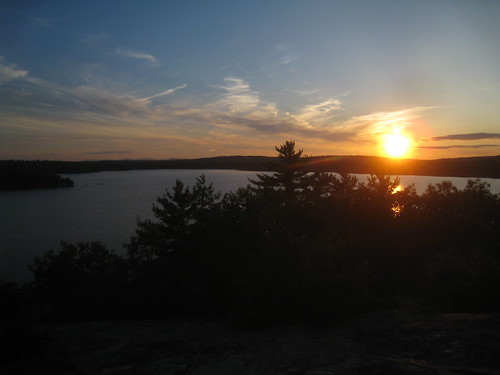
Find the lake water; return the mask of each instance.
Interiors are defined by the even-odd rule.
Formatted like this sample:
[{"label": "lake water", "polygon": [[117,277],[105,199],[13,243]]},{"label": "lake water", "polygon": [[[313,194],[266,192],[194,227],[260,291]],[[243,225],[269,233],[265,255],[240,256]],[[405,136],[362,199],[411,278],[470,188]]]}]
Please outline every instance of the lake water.
[{"label": "lake water", "polygon": [[[171,188],[177,178],[189,186],[193,185],[197,176],[205,174],[208,181],[213,182],[216,190],[227,192],[248,184],[248,178],[255,178],[255,172],[226,170],[138,170],[132,171],[106,172],[68,175],[75,183],[75,188],[0,192],[0,280],[21,282],[29,280],[31,276],[25,265],[32,263],[33,258],[44,253],[48,250],[59,250],[60,241],[73,243],[99,240],[120,253],[125,253],[122,244],[128,242],[135,229],[137,217],[144,218],[152,218],[151,208],[157,196],[162,195],[166,188]],[[401,176],[401,183],[404,187],[414,182],[419,193],[423,192],[428,184],[450,179],[458,188],[464,188],[467,178],[426,177],[420,176]],[[491,192],[500,193],[500,179],[483,179],[491,184]],[[357,175],[361,182],[366,182],[366,175]]]}]

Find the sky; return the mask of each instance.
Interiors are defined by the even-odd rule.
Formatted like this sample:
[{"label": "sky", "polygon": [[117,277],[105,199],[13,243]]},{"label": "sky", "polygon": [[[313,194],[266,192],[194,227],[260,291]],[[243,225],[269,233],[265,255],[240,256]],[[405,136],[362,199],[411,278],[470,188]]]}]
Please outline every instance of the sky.
[{"label": "sky", "polygon": [[412,142],[404,157],[420,159],[500,155],[500,1],[421,0],[375,1],[222,0],[190,1],[130,1],[122,0],[52,1],[0,0],[0,159],[81,160],[194,158],[227,155],[276,155],[274,147],[292,139],[307,155],[386,155],[381,143],[385,134],[401,134]]}]

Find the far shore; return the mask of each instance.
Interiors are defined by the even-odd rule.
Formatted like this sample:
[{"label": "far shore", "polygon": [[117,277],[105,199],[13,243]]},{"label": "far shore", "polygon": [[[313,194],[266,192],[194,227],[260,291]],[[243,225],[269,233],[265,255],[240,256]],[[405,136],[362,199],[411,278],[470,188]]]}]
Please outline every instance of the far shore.
[{"label": "far shore", "polygon": [[[356,174],[403,175],[453,177],[488,178],[500,178],[500,155],[496,156],[456,158],[428,160],[408,159],[397,159],[369,156],[321,156],[311,157],[300,167],[304,170],[312,172],[318,171]],[[162,169],[220,169],[254,171],[273,171],[273,163],[277,162],[277,157],[257,156],[218,156],[218,157],[190,159],[149,160],[111,160],[89,161],[16,161],[8,160],[0,161],[0,171],[12,168],[33,169],[50,173],[65,174],[87,173],[105,171],[143,170]]]}]

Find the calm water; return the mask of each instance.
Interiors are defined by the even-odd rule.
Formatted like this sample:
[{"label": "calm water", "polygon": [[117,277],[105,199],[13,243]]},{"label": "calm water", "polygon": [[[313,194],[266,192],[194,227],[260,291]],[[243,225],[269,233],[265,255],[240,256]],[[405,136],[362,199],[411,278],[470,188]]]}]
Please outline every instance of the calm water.
[{"label": "calm water", "polygon": [[[124,252],[122,244],[128,241],[136,226],[136,217],[152,218],[151,208],[155,198],[163,193],[166,187],[171,188],[177,178],[181,179],[185,184],[192,186],[196,177],[204,173],[209,181],[213,182],[216,189],[225,192],[247,185],[249,177],[255,177],[255,172],[222,170],[148,170],[139,171],[101,172],[97,173],[65,175],[75,181],[75,187],[70,189],[51,189],[5,192],[0,192],[0,280],[19,281],[29,280],[31,275],[26,267],[36,255],[40,255],[49,250],[58,250],[60,241],[73,242],[100,240],[118,252]],[[468,180],[464,178],[452,178],[409,176],[403,176],[400,181],[404,187],[414,182],[418,192],[422,194],[428,183],[436,183],[446,179],[452,181],[458,188],[463,188]],[[500,179],[483,179],[491,184],[491,190],[496,193],[500,192]],[[357,175],[361,182],[367,181],[364,175]]]}]

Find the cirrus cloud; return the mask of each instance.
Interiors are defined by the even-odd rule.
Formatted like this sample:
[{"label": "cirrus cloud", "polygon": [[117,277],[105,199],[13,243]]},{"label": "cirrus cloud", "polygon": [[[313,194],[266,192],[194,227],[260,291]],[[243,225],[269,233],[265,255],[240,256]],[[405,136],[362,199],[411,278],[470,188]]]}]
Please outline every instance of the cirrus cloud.
[{"label": "cirrus cloud", "polygon": [[466,141],[470,140],[489,139],[499,139],[500,137],[500,133],[467,133],[463,134],[457,134],[442,136],[434,137],[430,139],[433,141],[456,140],[462,140]]},{"label": "cirrus cloud", "polygon": [[2,56],[0,56],[0,84],[13,80],[20,78],[23,78],[27,76],[29,72],[26,70],[19,69],[16,65],[12,64],[7,64],[3,61],[6,59]]},{"label": "cirrus cloud", "polygon": [[117,48],[116,53],[122,56],[138,59],[142,59],[148,61],[153,64],[157,64],[158,63],[158,59],[154,56],[151,54],[127,50],[125,49]]},{"label": "cirrus cloud", "polygon": [[413,148],[422,149],[435,149],[439,150],[452,149],[461,149],[459,148],[465,149],[469,148],[472,149],[483,148],[496,147],[500,147],[500,145],[490,144],[482,144],[478,145],[458,145],[438,146],[418,146]]},{"label": "cirrus cloud", "polygon": [[187,84],[183,84],[183,85],[170,89],[164,91],[147,97],[138,99],[137,101],[140,102],[150,102],[152,98],[153,99],[164,96],[170,95],[181,89],[183,89],[187,87]]},{"label": "cirrus cloud", "polygon": [[[12,134],[23,132],[23,140],[29,134],[46,134],[51,129],[51,136],[66,134],[76,140],[78,134],[90,135],[95,139],[102,138],[108,140],[113,139],[116,144],[110,151],[134,149],[133,143],[165,139],[190,139],[195,143],[209,145],[213,142],[221,143],[221,138],[230,143],[237,139],[247,139],[269,142],[273,139],[295,137],[316,142],[375,142],[378,135],[395,127],[409,126],[425,112],[436,107],[413,107],[384,112],[354,115],[347,110],[341,99],[324,97],[315,101],[310,98],[307,103],[290,112],[282,112],[276,103],[263,99],[261,93],[252,87],[247,80],[237,77],[225,77],[221,85],[208,87],[208,92],[197,97],[186,95],[180,97],[174,94],[187,87],[186,83],[169,88],[149,96],[140,97],[132,92],[115,92],[106,88],[89,85],[68,87],[33,77],[28,77],[28,72],[0,59],[0,77],[13,82],[0,88],[0,92],[6,99],[0,106],[0,110],[10,125],[8,131]],[[492,133],[475,133],[476,138],[481,135]],[[88,152],[102,152],[91,148]]]},{"label": "cirrus cloud", "polygon": [[102,150],[98,151],[93,151],[85,152],[82,154],[87,155],[113,155],[130,154],[130,151],[122,150],[115,150],[117,151],[111,150]]}]

